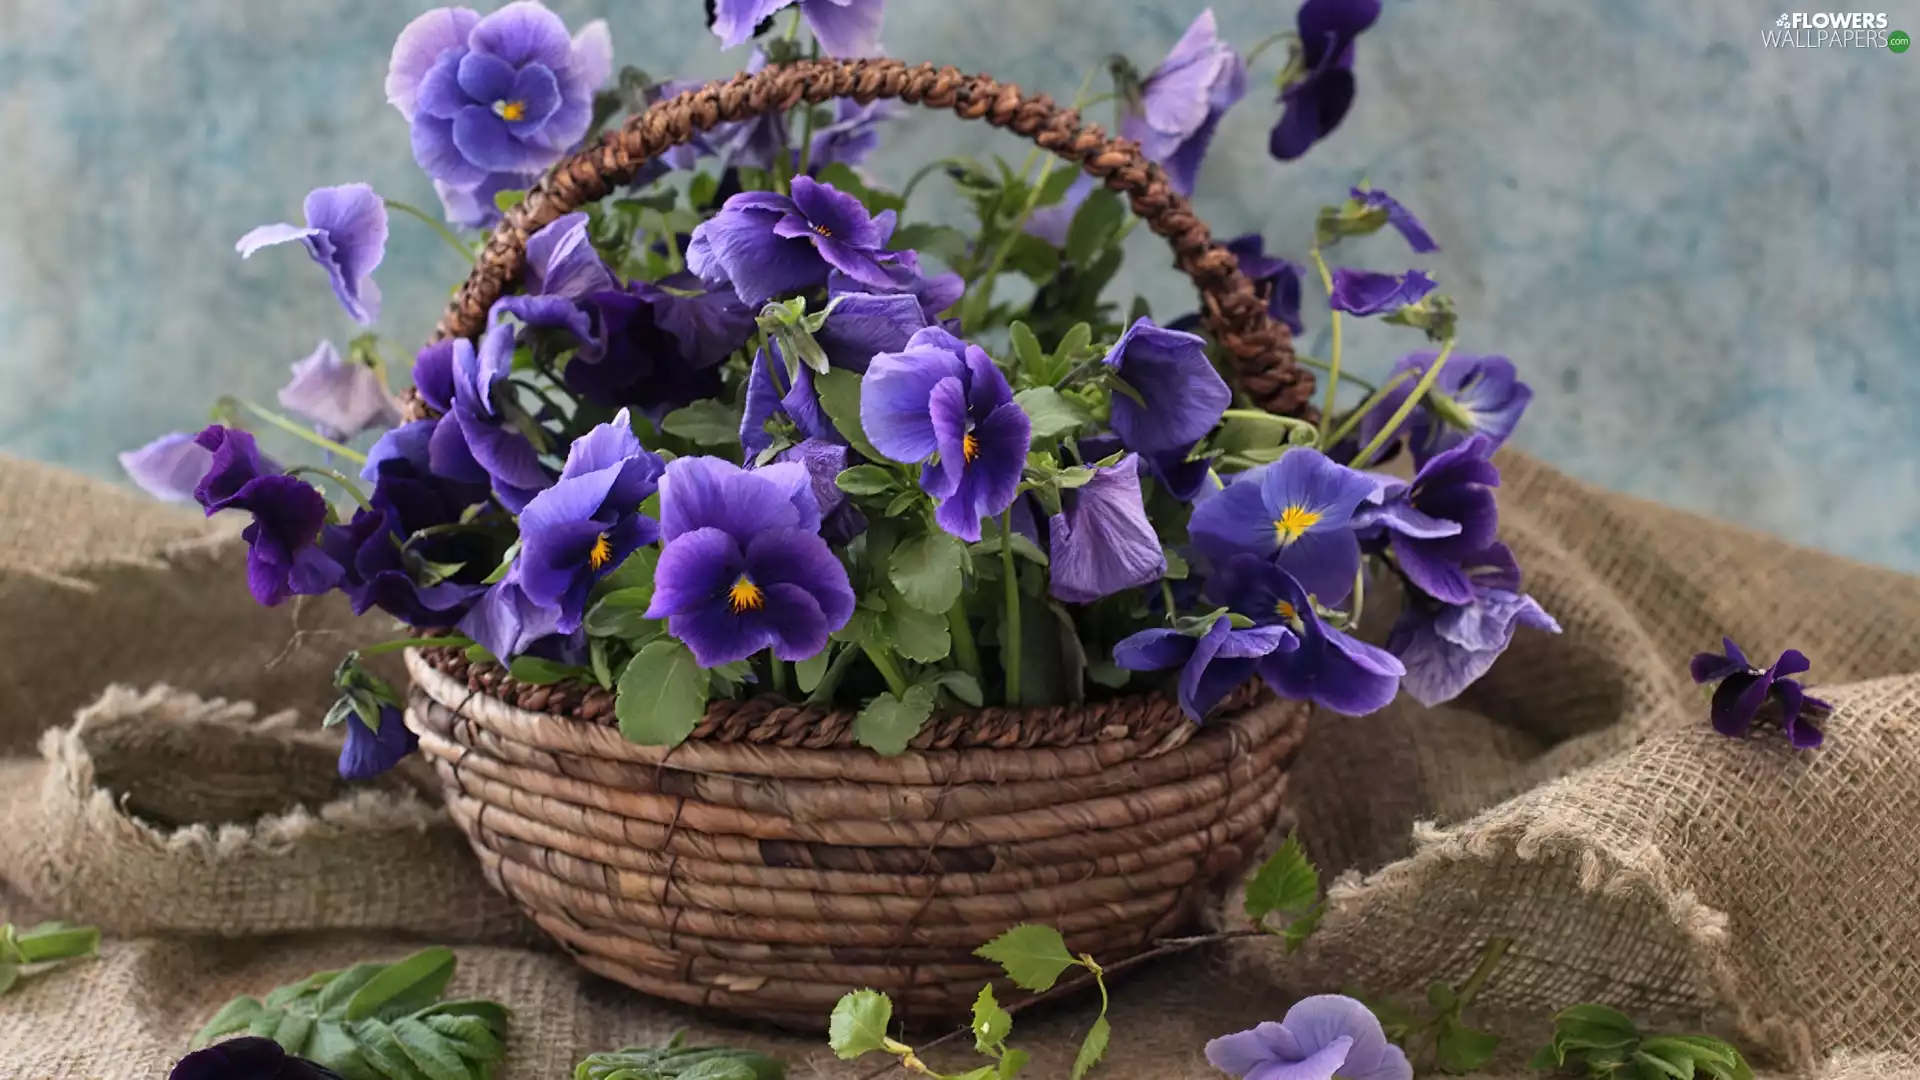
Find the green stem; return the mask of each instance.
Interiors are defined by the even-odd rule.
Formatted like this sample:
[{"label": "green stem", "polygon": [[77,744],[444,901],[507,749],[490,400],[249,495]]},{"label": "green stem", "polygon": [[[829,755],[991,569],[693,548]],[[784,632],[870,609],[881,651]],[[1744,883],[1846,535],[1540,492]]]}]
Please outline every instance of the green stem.
[{"label": "green stem", "polygon": [[449,646],[464,646],[471,645],[472,641],[463,635],[397,639],[362,647],[355,650],[361,657],[384,654],[411,648],[425,648]]},{"label": "green stem", "polygon": [[903,203],[910,201],[912,194],[924,178],[952,163],[952,159],[942,159],[922,166],[912,174],[902,190],[900,198]]},{"label": "green stem", "polygon": [[389,210],[401,212],[422,221],[438,233],[445,242],[459,253],[463,261],[471,263],[476,257],[474,250],[442,222],[420,209],[409,204],[393,199],[384,199],[384,203]]},{"label": "green stem", "polygon": [[372,510],[371,504],[352,481],[337,471],[326,467],[309,465],[299,465],[287,469],[287,475],[292,476],[303,474],[312,474],[329,479],[353,497],[362,508]]},{"label": "green stem", "polygon": [[981,670],[977,645],[963,604],[956,603],[948,612],[948,621],[955,659],[963,671],[979,679]]},{"label": "green stem", "polygon": [[1464,1011],[1494,972],[1513,943],[1509,937],[1493,937],[1488,943],[1477,966],[1457,992],[1456,997],[1458,1008]]},{"label": "green stem", "polygon": [[784,699],[789,696],[788,689],[789,683],[787,665],[769,650],[768,656],[771,672],[771,686],[774,693]]},{"label": "green stem", "polygon": [[800,9],[796,7],[793,12],[785,38],[787,41],[793,41],[797,39],[798,34],[802,21]]},{"label": "green stem", "polygon": [[1163,603],[1166,609],[1167,621],[1172,622],[1177,616],[1175,597],[1169,579],[1162,577],[1159,583]]},{"label": "green stem", "polygon": [[[1331,368],[1327,362],[1302,354],[1296,354],[1295,359],[1305,365],[1321,371],[1327,371]],[[1350,382],[1369,392],[1376,390],[1377,386],[1369,381],[1348,373],[1342,373],[1343,381]]]},{"label": "green stem", "polygon": [[1404,371],[1395,375],[1386,385],[1376,389],[1365,401],[1348,415],[1327,437],[1326,447],[1335,446],[1373,409],[1404,381],[1411,376],[1411,372]]},{"label": "green stem", "polygon": [[1006,616],[1001,639],[1002,662],[1006,680],[1006,704],[1015,706],[1020,702],[1022,650],[1019,589],[1012,543],[1011,512],[1010,508],[1000,517],[1003,535],[1001,548]]},{"label": "green stem", "polygon": [[1349,617],[1349,625],[1357,632],[1364,610],[1367,563],[1364,558],[1357,570],[1353,588],[1352,601]]},{"label": "green stem", "polygon": [[1270,47],[1295,35],[1295,31],[1284,31],[1276,33],[1261,41],[1248,52],[1244,60],[1245,67],[1250,69],[1256,60]]},{"label": "green stem", "polygon": [[876,646],[870,642],[862,641],[862,648],[866,655],[883,677],[896,698],[904,698],[908,685],[898,666],[894,661],[890,650]]},{"label": "green stem", "polygon": [[260,419],[297,437],[356,463],[364,464],[366,460],[364,455],[344,445],[324,437],[280,415],[244,399],[234,399],[236,403]]},{"label": "green stem", "polygon": [[[1335,411],[1336,397],[1341,375],[1342,343],[1342,325],[1340,312],[1329,306],[1331,338],[1326,397],[1320,420],[1320,446],[1328,445],[1324,437]],[[1310,253],[1311,259],[1321,278],[1324,287],[1330,297],[1333,289],[1330,271],[1316,244]]]},{"label": "green stem", "polygon": [[1447,338],[1440,352],[1406,399],[1374,438],[1353,460],[1353,468],[1363,468],[1382,447],[1387,443],[1432,387],[1440,371],[1450,357],[1455,343],[1453,338]]},{"label": "green stem", "polygon": [[[1223,412],[1222,419],[1234,419],[1266,424],[1268,426],[1281,428],[1290,432],[1297,430],[1315,432],[1313,425],[1301,420],[1269,413],[1261,410],[1239,409],[1230,409]],[[1316,442],[1318,436],[1315,431]]]},{"label": "green stem", "polygon": [[977,290],[969,290],[969,296],[975,299],[964,311],[962,323],[969,329],[976,329],[975,322],[991,308],[992,296],[997,276],[1013,246],[1024,233],[1025,228],[1037,206],[1041,191],[1058,158],[1050,156],[1041,166],[1039,177],[1028,189],[1027,197],[1013,226],[996,247],[993,256],[979,282]]}]

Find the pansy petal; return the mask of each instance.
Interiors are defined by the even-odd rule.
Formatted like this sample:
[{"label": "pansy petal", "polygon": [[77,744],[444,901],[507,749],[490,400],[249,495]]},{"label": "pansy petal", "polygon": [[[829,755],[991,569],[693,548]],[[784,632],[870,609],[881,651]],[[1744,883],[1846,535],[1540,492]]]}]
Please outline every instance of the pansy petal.
[{"label": "pansy petal", "polygon": [[1207,1043],[1204,1051],[1207,1062],[1217,1069],[1234,1076],[1243,1077],[1254,1068],[1264,1062],[1282,1055],[1276,1053],[1275,1037],[1288,1035],[1282,1024],[1268,1020],[1251,1029],[1215,1038]]},{"label": "pansy petal", "polygon": [[1750,729],[1760,706],[1770,689],[1770,680],[1747,672],[1741,672],[1722,681],[1713,693],[1711,714],[1714,728],[1722,734],[1732,737],[1744,736]]},{"label": "pansy petal", "polygon": [[464,109],[453,120],[452,133],[453,143],[461,157],[483,171],[515,171],[539,168],[541,158],[514,136],[507,121],[487,107],[473,104]]},{"label": "pansy petal", "polygon": [[934,387],[944,379],[953,379],[957,389],[964,370],[960,359],[939,349],[911,348],[904,352],[875,355],[862,382],[861,409],[862,427],[874,446],[891,460],[908,464],[925,460],[940,448],[929,409]]},{"label": "pansy petal", "polygon": [[455,120],[430,117],[423,112],[416,115],[410,130],[411,146],[414,158],[419,167],[438,182],[442,182],[454,188],[472,188],[486,181],[494,173],[468,160],[457,145],[454,135]]},{"label": "pansy petal", "polygon": [[387,99],[407,120],[412,121],[423,79],[445,52],[466,47],[469,35],[481,17],[475,10],[459,7],[446,7],[428,11],[410,21],[395,40],[384,87]]},{"label": "pansy petal", "polygon": [[311,227],[295,225],[283,222],[259,226],[242,236],[236,243],[236,251],[245,259],[261,248],[304,239],[321,234],[319,230]]},{"label": "pansy petal", "polygon": [[1695,655],[1690,662],[1689,669],[1694,682],[1698,684],[1713,683],[1732,675],[1747,672],[1746,665],[1720,654],[1702,652]]},{"label": "pansy petal", "polygon": [[1332,606],[1342,603],[1351,592],[1360,564],[1359,541],[1352,531],[1317,531],[1308,532],[1281,547],[1276,557],[1277,566],[1295,577],[1323,605]]},{"label": "pansy petal", "polygon": [[1810,670],[1811,664],[1808,658],[1798,650],[1788,649],[1781,653],[1770,671],[1776,676],[1789,676],[1799,674]]},{"label": "pansy petal", "polygon": [[663,538],[669,541],[696,528],[714,527],[743,538],[765,529],[797,527],[802,521],[802,509],[790,487],[758,475],[779,467],[773,466],[750,473],[722,459],[707,457],[681,457],[667,464],[661,483],[661,521]]},{"label": "pansy petal", "polygon": [[1197,639],[1168,628],[1154,628],[1137,632],[1116,644],[1113,651],[1115,665],[1128,670],[1139,671],[1156,671],[1181,666],[1194,654]]},{"label": "pansy petal", "polygon": [[1283,1023],[1304,1048],[1321,1048],[1333,1045],[1340,1037],[1352,1040],[1339,1071],[1342,1077],[1354,1080],[1411,1080],[1411,1068],[1403,1052],[1388,1040],[1378,1019],[1360,1002],[1342,995],[1315,995],[1301,1000],[1289,1009]]},{"label": "pansy petal", "polygon": [[723,596],[745,567],[744,555],[734,537],[720,528],[704,527],[677,535],[662,546],[654,577],[654,593],[645,617],[657,619],[696,609]]},{"label": "pansy petal", "polygon": [[1344,1035],[1302,1059],[1293,1061],[1271,1060],[1257,1067],[1247,1075],[1246,1080],[1331,1080],[1342,1069],[1350,1040]]},{"label": "pansy petal", "polygon": [[496,56],[517,68],[537,63],[550,69],[564,68],[571,59],[572,43],[563,21],[536,0],[516,0],[487,15],[478,22],[469,36],[470,45],[478,51]]},{"label": "pansy petal", "polygon": [[715,0],[711,28],[720,39],[723,48],[731,49],[748,41],[758,26],[775,13],[791,5],[795,0]]},{"label": "pansy petal", "polygon": [[789,661],[805,660],[818,654],[827,644],[830,626],[815,597],[808,589],[792,584],[778,583],[764,586],[764,607],[757,615],[758,620],[766,627],[773,640],[772,649],[776,658]]},{"label": "pansy petal", "polygon": [[881,55],[880,37],[884,0],[800,0],[802,13],[822,50],[829,57],[865,57]]},{"label": "pansy petal", "polygon": [[1211,559],[1224,560],[1240,553],[1270,554],[1279,547],[1273,516],[1258,482],[1241,482],[1232,484],[1196,504],[1189,523],[1190,537],[1196,548]]}]

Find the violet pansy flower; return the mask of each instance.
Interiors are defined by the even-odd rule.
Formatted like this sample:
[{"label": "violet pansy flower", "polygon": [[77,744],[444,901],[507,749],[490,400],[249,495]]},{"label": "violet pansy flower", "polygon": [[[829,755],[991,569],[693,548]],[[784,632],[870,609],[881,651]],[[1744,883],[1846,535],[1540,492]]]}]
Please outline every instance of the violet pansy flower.
[{"label": "violet pansy flower", "polygon": [[1379,18],[1381,0],[1306,0],[1297,11],[1297,30],[1301,40],[1301,75],[1280,94],[1286,110],[1270,133],[1269,154],[1282,161],[1294,160],[1336,129],[1350,109],[1357,90],[1353,68],[1355,39]]},{"label": "violet pansy flower", "polygon": [[825,285],[831,271],[838,270],[854,280],[885,290],[895,282],[889,270],[899,258],[884,249],[895,227],[895,214],[891,209],[871,217],[857,198],[801,175],[793,180],[791,197],[769,192],[744,192],[728,199],[721,211],[695,229],[686,254],[688,268],[710,283],[729,282],[742,302],[756,309],[774,296]]},{"label": "violet pansy flower", "polygon": [[941,327],[917,331],[903,351],[875,356],[862,382],[861,423],[873,446],[890,459],[903,463],[924,463],[920,487],[938,501],[934,520],[944,531],[970,542],[981,539],[981,518],[1000,514],[1012,504],[1026,461],[1031,435],[1031,420],[1015,401],[1005,376],[982,349],[958,339]]},{"label": "violet pansy flower", "polygon": [[349,711],[345,721],[346,737],[337,762],[338,775],[347,780],[365,780],[389,771],[418,747],[418,737],[407,728],[400,709],[390,705],[382,705],[379,712],[379,727],[377,731],[366,726],[356,711]]},{"label": "violet pansy flower", "polygon": [[131,480],[150,495],[167,502],[187,502],[193,500],[195,490],[211,464],[212,453],[187,433],[174,432],[166,434],[135,450],[120,453],[117,458]]},{"label": "violet pansy flower", "polygon": [[831,104],[832,118],[830,123],[817,127],[810,142],[809,170],[817,170],[832,164],[857,165],[864,161],[880,143],[880,123],[900,117],[901,109],[892,102],[881,99],[863,105],[851,98],[836,98]]},{"label": "violet pansy flower", "polygon": [[1494,544],[1497,526],[1497,507],[1492,489],[1500,483],[1499,469],[1489,460],[1494,444],[1482,436],[1477,436],[1426,461],[1409,484],[1392,480],[1379,490],[1380,505],[1361,508],[1353,520],[1356,530],[1379,524],[1387,533],[1387,543],[1401,572],[1415,585],[1434,598],[1448,604],[1468,604],[1475,599],[1475,586],[1468,573],[1471,558]]},{"label": "violet pansy flower", "polygon": [[1361,559],[1352,519],[1357,510],[1376,496],[1381,481],[1336,463],[1312,448],[1296,448],[1285,453],[1278,461],[1240,474],[1236,480],[1195,505],[1188,531],[1197,552],[1221,563],[1242,552],[1272,559],[1326,605],[1339,604],[1350,592]]},{"label": "violet pansy flower", "polygon": [[1214,13],[1208,7],[1193,21],[1162,63],[1142,82],[1136,107],[1121,120],[1121,135],[1138,142],[1145,157],[1162,165],[1176,190],[1191,195],[1202,161],[1223,113],[1245,94],[1245,65],[1238,53],[1218,38]]},{"label": "violet pansy flower", "polygon": [[965,282],[959,274],[950,271],[929,276],[924,273],[917,252],[906,250],[889,253],[892,259],[884,266],[889,280],[884,286],[856,280],[838,270],[828,276],[828,291],[831,298],[861,294],[876,296],[910,295],[919,302],[923,313],[922,326],[931,324],[959,301],[965,289]]},{"label": "violet pansy flower", "polygon": [[1168,568],[1162,546],[1147,515],[1139,481],[1140,456],[1128,454],[1115,465],[1097,468],[1092,479],[1079,488],[1062,491],[1062,512],[1052,517],[1049,526],[1049,593],[1056,598],[1071,603],[1089,603],[1100,598],[1157,581]]},{"label": "violet pansy flower", "polygon": [[560,217],[528,236],[525,247],[525,286],[528,293],[577,300],[594,293],[620,287],[592,244],[587,231],[589,216],[581,211]]},{"label": "violet pansy flower", "polygon": [[312,422],[319,433],[335,440],[346,440],[374,427],[389,427],[402,419],[397,405],[371,367],[343,359],[331,341],[322,341],[310,356],[292,365],[292,380],[278,391],[279,404]]},{"label": "violet pansy flower", "polygon": [[1386,192],[1376,189],[1352,188],[1349,194],[1354,201],[1368,208],[1386,211],[1388,224],[1401,234],[1414,252],[1421,253],[1439,252],[1440,248],[1419,220],[1403,205]]},{"label": "violet pansy flower", "polygon": [[256,1036],[247,1036],[220,1042],[188,1054],[175,1064],[169,1075],[169,1080],[342,1080],[337,1073],[313,1062],[290,1055],[273,1039]]},{"label": "violet pansy flower", "polygon": [[874,56],[880,53],[879,37],[885,0],[712,0],[708,7],[710,28],[721,40],[722,48],[734,48],[750,39],[762,24],[777,13],[798,3],[801,16],[826,55],[840,57]]},{"label": "violet pansy flower", "polygon": [[1082,171],[1065,191],[1058,203],[1039,207],[1030,214],[1023,231],[1050,244],[1054,247],[1064,249],[1071,224],[1080,207],[1093,192],[1098,181],[1091,175]]},{"label": "violet pansy flower", "polygon": [[[532,496],[549,485],[552,478],[526,435],[512,426],[503,412],[502,397],[511,392],[506,384],[515,348],[515,330],[510,324],[496,323],[484,333],[478,348],[465,339],[455,339],[445,359],[451,390],[450,408],[439,421],[429,446],[433,472],[453,480],[472,483],[489,483],[503,504],[516,514]],[[416,364],[416,384],[432,385],[441,382],[438,370],[430,370],[422,381],[421,363]],[[435,352],[433,368],[440,365],[440,354]]]},{"label": "violet pansy flower", "polygon": [[[1441,370],[1427,395],[1404,422],[1395,439],[1404,436],[1418,465],[1476,435],[1490,440],[1495,449],[1511,436],[1534,395],[1530,387],[1518,378],[1514,364],[1504,356],[1466,356],[1455,353]],[[1399,359],[1391,374],[1405,377],[1360,421],[1356,437],[1361,445],[1369,443],[1412,392],[1413,386],[1439,356],[1436,350],[1422,350]]]},{"label": "violet pansy flower", "polygon": [[332,589],[341,577],[342,567],[314,545],[327,518],[327,504],[320,492],[304,480],[270,471],[260,456],[252,434],[214,424],[196,435],[195,442],[210,452],[210,464],[193,494],[209,516],[225,509],[243,510],[254,516],[241,535],[249,546],[247,572],[249,589],[257,602],[272,607],[295,595],[317,595]]},{"label": "violet pansy flower", "polygon": [[247,232],[235,245],[243,259],[265,247],[298,240],[328,275],[336,297],[352,319],[363,325],[371,325],[379,315],[381,293],[370,275],[382,262],[388,237],[388,213],[384,202],[367,183],[357,183],[314,189],[304,201],[305,226],[282,223],[264,225]]},{"label": "violet pansy flower", "polygon": [[527,596],[521,584],[520,565],[517,560],[504,578],[488,588],[456,626],[459,631],[480,645],[503,664],[524,653],[535,644],[558,633],[559,611],[555,606],[537,603]]},{"label": "violet pansy flower", "polygon": [[833,296],[831,306],[820,329],[813,335],[832,366],[864,374],[876,355],[903,351],[914,334],[934,324],[920,298],[912,293],[887,293],[843,292]]},{"label": "violet pansy flower", "polygon": [[1236,256],[1240,271],[1254,284],[1257,292],[1266,298],[1270,316],[1288,327],[1297,336],[1305,330],[1300,316],[1304,267],[1287,259],[1267,255],[1264,251],[1264,240],[1259,233],[1250,233],[1227,241],[1225,247]]},{"label": "violet pansy flower", "polygon": [[1743,737],[1750,731],[1763,705],[1772,700],[1779,704],[1779,722],[1795,749],[1811,749],[1821,745],[1825,736],[1815,725],[1815,718],[1832,711],[1830,703],[1806,694],[1802,684],[1790,677],[1810,670],[1810,660],[1798,650],[1787,649],[1765,670],[1754,665],[1731,638],[1723,638],[1724,655],[1704,651],[1691,660],[1690,671],[1696,684],[1718,683],[1712,697],[1712,718],[1715,730],[1729,737]]},{"label": "violet pansy flower", "polygon": [[1311,701],[1343,716],[1369,715],[1393,701],[1406,668],[1393,654],[1348,635],[1323,621],[1303,583],[1270,561],[1242,554],[1221,565],[1207,583],[1207,596],[1261,623],[1273,623],[1288,629],[1298,641],[1297,648],[1264,656],[1258,666],[1259,674],[1277,694],[1290,699]]},{"label": "violet pansy flower", "polygon": [[1331,308],[1359,316],[1388,314],[1419,301],[1434,290],[1436,282],[1421,270],[1413,269],[1401,275],[1336,267],[1331,273],[1333,285],[1329,301]]},{"label": "violet pansy flower", "polygon": [[[1188,460],[1195,447],[1189,446],[1173,450],[1139,454],[1149,476],[1178,502],[1192,503],[1206,487],[1213,462],[1212,456],[1204,456],[1196,460]],[[1125,449],[1118,436],[1110,432],[1100,432],[1079,438],[1078,445],[1083,458],[1088,461],[1101,461]]]},{"label": "violet pansy flower", "polygon": [[1129,449],[1147,453],[1189,448],[1215,428],[1233,396],[1207,356],[1205,340],[1196,335],[1157,326],[1143,315],[1122,334],[1103,360],[1108,369],[1139,396],[1140,401],[1117,389],[1112,396],[1111,427]]},{"label": "violet pansy flower", "polygon": [[748,471],[715,457],[682,457],[668,464],[661,486],[662,546],[648,618],[667,618],[670,633],[689,647],[700,666],[714,668],[770,647],[777,658],[795,661],[810,658],[824,648],[831,633],[845,625],[854,609],[854,595],[845,569],[818,533],[822,519],[811,476],[803,464],[790,461]]},{"label": "violet pansy flower", "polygon": [[1473,587],[1472,599],[1464,604],[1447,604],[1416,593],[1412,594],[1389,636],[1387,647],[1407,667],[1401,686],[1423,705],[1433,706],[1453,699],[1486,673],[1508,647],[1516,630],[1522,626],[1559,634],[1559,625],[1534,599],[1520,593],[1520,572],[1509,550],[1498,542],[1465,559],[1465,572]]},{"label": "violet pansy flower", "polygon": [[1414,1071],[1404,1052],[1387,1039],[1380,1021],[1359,1001],[1340,995],[1316,995],[1295,1002],[1281,1022],[1264,1022],[1251,1029],[1210,1040],[1205,1049],[1206,1058],[1214,1067],[1241,1080],[1330,1080],[1337,1075],[1345,1080],[1411,1080]]},{"label": "violet pansy flower", "polygon": [[792,425],[801,440],[816,439],[837,443],[841,438],[821,407],[814,387],[812,369],[798,364],[791,380],[787,362],[777,342],[770,340],[756,354],[745,394],[740,437],[746,460],[753,462],[773,445],[773,435],[767,428],[768,423],[778,418]]},{"label": "violet pansy flower", "polygon": [[530,500],[519,515],[521,546],[516,565],[522,590],[531,601],[557,610],[557,632],[569,634],[580,627],[591,586],[618,567],[633,551],[659,537],[658,523],[638,511],[642,502],[656,490],[665,465],[658,456],[644,449],[633,431],[628,411],[622,409],[610,422],[599,425],[572,443],[558,480]]},{"label": "violet pansy flower", "polygon": [[1169,628],[1152,628],[1131,635],[1114,646],[1114,663],[1121,668],[1136,671],[1150,671],[1181,667],[1177,698],[1184,712],[1196,723],[1203,722],[1212,709],[1233,690],[1253,677],[1262,660],[1297,649],[1299,643],[1287,629],[1276,624],[1235,630],[1223,614],[1197,637]]}]

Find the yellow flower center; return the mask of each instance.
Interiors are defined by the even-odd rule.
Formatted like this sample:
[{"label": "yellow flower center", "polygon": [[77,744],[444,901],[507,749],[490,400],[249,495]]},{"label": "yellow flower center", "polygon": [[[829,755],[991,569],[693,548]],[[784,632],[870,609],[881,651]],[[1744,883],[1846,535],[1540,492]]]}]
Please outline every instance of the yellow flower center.
[{"label": "yellow flower center", "polygon": [[815,223],[811,227],[818,235],[829,238],[833,235],[831,230],[827,225]]},{"label": "yellow flower center", "polygon": [[1275,604],[1275,612],[1284,620],[1293,621],[1298,618],[1298,611],[1289,601],[1281,600]]},{"label": "yellow flower center", "polygon": [[743,574],[729,589],[728,600],[731,611],[737,615],[749,611],[759,611],[765,604],[765,595],[763,590]]},{"label": "yellow flower center", "polygon": [[588,553],[587,558],[590,569],[597,571],[603,568],[610,562],[612,555],[611,545],[608,536],[604,533],[600,533]]},{"label": "yellow flower center", "polygon": [[963,436],[962,451],[964,461],[971,462],[976,458],[979,450],[979,441],[973,433],[968,433]]},{"label": "yellow flower center", "polygon": [[1274,526],[1278,543],[1283,546],[1287,545],[1297,540],[1321,520],[1322,514],[1299,506],[1288,505],[1274,522]]}]

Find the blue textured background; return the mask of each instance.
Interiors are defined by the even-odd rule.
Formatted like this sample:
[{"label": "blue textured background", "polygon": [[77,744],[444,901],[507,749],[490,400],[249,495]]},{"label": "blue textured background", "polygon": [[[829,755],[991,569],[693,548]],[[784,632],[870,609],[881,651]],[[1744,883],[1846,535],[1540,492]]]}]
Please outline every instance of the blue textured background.
[{"label": "blue textured background", "polygon": [[[1340,135],[1291,168],[1264,156],[1274,51],[1253,75],[1255,90],[1228,118],[1199,190],[1198,206],[1221,234],[1260,228],[1281,251],[1300,254],[1314,209],[1365,175],[1418,210],[1446,249],[1425,263],[1461,303],[1464,351],[1507,353],[1542,393],[1517,443],[1585,478],[1871,560],[1920,570],[1920,306],[1920,141],[1910,137],[1920,58],[1876,49],[1766,50],[1760,40],[1778,12],[1747,0],[1392,1],[1360,49],[1361,98]],[[426,4],[415,1],[0,0],[0,184],[10,204],[0,250],[0,449],[116,476],[112,453],[168,429],[196,427],[221,392],[267,399],[318,338],[354,335],[316,269],[294,250],[239,261],[232,241],[253,224],[295,217],[308,187],[364,178],[392,197],[433,202],[380,85],[393,35]],[[1154,64],[1196,10],[1178,0],[892,0],[885,38],[892,54],[982,69],[1070,99],[1084,72],[1115,50]],[[569,25],[607,16],[619,60],[665,74],[719,75],[739,65],[704,34],[697,0],[559,0]],[[462,267],[422,226],[399,217],[380,279],[388,303],[380,331],[403,344],[423,339]],[[929,113],[903,123],[873,168],[896,182],[919,163],[956,149],[1020,156],[1013,138]],[[1144,236],[1124,282],[1169,317],[1191,305],[1186,287]],[[1291,23],[1292,1],[1218,0],[1222,32],[1243,46]],[[1415,341],[1369,328],[1354,340],[1361,371],[1378,372]],[[1407,265],[1404,248],[1381,236],[1341,256],[1389,269]],[[1920,32],[1920,6],[1901,0],[1891,24]]]}]

